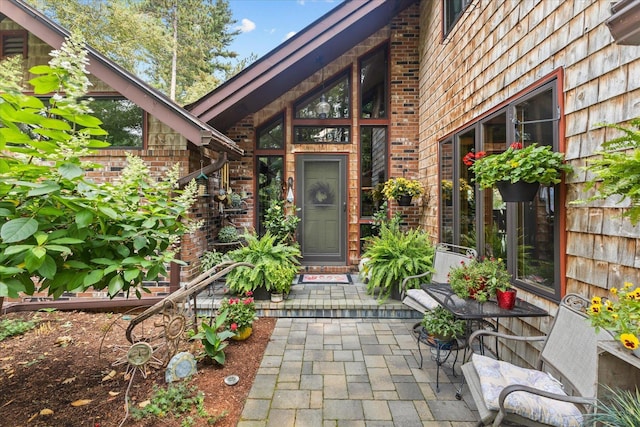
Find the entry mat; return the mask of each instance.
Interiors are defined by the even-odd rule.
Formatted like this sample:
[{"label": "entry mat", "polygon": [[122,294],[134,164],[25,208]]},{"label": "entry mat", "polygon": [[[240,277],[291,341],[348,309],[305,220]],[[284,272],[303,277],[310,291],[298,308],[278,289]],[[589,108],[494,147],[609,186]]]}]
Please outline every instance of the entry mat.
[{"label": "entry mat", "polygon": [[352,283],[350,274],[299,274],[298,284],[350,284]]}]

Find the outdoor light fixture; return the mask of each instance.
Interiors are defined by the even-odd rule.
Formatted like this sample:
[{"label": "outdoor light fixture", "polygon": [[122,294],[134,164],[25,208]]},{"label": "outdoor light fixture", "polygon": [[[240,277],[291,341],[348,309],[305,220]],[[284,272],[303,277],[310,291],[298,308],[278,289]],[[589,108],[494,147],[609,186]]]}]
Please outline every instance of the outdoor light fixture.
[{"label": "outdoor light fixture", "polygon": [[293,203],[294,199],[293,188],[293,177],[289,177],[287,181],[287,194],[286,199],[288,203]]},{"label": "outdoor light fixture", "polygon": [[207,175],[203,173],[203,160],[200,161],[201,165],[201,169],[200,173],[196,178],[197,187],[199,196],[207,196],[208,194],[208,179]]},{"label": "outdoor light fixture", "polygon": [[[322,68],[321,75],[322,86],[322,90],[320,100],[316,107],[316,112],[319,118],[326,119],[331,108],[329,103],[327,102],[324,91],[324,68]],[[321,62],[321,58],[319,58],[318,61]]]}]

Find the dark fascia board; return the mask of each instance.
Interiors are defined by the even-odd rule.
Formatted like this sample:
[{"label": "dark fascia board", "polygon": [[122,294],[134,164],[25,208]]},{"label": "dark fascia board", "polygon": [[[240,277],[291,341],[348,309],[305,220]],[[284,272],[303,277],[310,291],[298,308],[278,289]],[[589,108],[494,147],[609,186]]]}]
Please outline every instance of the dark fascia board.
[{"label": "dark fascia board", "polygon": [[217,128],[225,130],[232,126],[247,115],[256,112],[301,82],[310,75],[389,23],[391,18],[418,0],[402,0],[368,1],[352,0],[345,2],[310,25],[289,40],[267,54],[249,67],[190,106],[185,107],[202,120]]},{"label": "dark fascia board", "polygon": [[[108,59],[92,48],[87,46],[89,60],[88,71],[153,116],[182,135],[197,146],[208,146],[215,151],[227,152],[231,158],[237,159],[241,157],[244,151],[232,140],[211,126],[205,123],[158,91],[151,87],[135,76]],[[57,50],[69,35],[68,31],[41,13],[20,0],[1,0],[0,5],[0,13],[6,16]]]},{"label": "dark fascia board", "polygon": [[612,16],[605,22],[617,44],[626,45],[640,45],[640,0],[621,0],[611,6]]}]

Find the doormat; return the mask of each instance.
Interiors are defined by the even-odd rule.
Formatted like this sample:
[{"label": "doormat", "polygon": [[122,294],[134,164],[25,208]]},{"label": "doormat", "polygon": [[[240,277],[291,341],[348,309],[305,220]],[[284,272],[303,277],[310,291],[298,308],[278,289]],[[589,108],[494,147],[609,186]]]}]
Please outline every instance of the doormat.
[{"label": "doormat", "polygon": [[298,282],[300,284],[351,284],[351,276],[348,274],[300,274]]}]

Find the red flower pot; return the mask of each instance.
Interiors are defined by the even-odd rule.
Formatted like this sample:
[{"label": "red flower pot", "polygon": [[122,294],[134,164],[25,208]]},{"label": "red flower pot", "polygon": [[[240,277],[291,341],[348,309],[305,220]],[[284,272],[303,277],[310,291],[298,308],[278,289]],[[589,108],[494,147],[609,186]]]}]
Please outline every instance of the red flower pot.
[{"label": "red flower pot", "polygon": [[497,290],[496,292],[497,302],[499,307],[505,309],[510,310],[514,308],[516,300],[516,296],[517,290],[515,289],[510,289],[506,291]]}]

